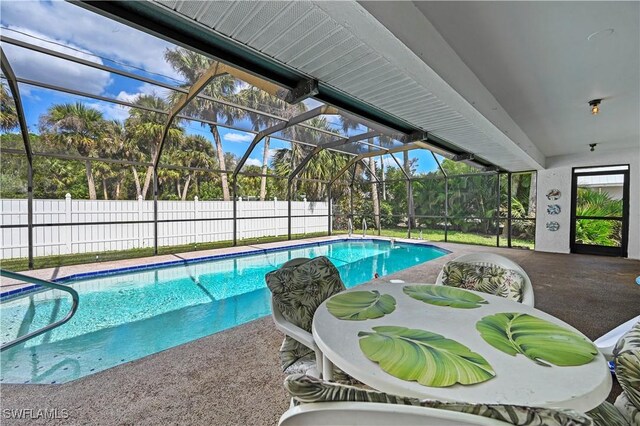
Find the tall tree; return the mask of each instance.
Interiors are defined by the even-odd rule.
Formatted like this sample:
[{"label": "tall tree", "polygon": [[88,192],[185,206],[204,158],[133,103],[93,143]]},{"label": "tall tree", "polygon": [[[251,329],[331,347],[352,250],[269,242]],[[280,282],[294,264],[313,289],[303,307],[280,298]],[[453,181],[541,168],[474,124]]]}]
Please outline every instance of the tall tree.
[{"label": "tall tree", "polygon": [[18,126],[18,118],[16,109],[14,101],[12,97],[6,89],[5,83],[1,81],[0,86],[0,130],[5,131],[5,132],[13,129]]},{"label": "tall tree", "polygon": [[[178,47],[165,50],[165,59],[186,81],[185,88],[193,85],[198,79],[212,64],[213,60],[191,51]],[[186,114],[216,123],[220,119],[224,119],[227,124],[231,124],[243,115],[241,110],[223,104],[195,97],[184,110]],[[232,76],[226,74],[215,78],[203,89],[202,93],[214,98],[224,100],[234,100],[239,82]],[[221,182],[224,201],[230,200],[230,194],[222,141],[216,124],[202,122],[202,126],[208,126],[212,134],[214,140],[219,169],[221,173]],[[181,94],[172,96],[174,102],[183,96]]]},{"label": "tall tree", "polygon": [[[375,180],[377,176],[375,157],[369,157],[367,161],[370,170],[371,197],[373,208],[373,213],[376,229],[380,229],[380,203],[377,184]],[[340,120],[342,125],[342,130],[348,135],[350,131],[362,128],[359,122],[340,116]],[[374,144],[374,138],[370,138],[367,143]],[[371,129],[367,128],[366,130],[368,133]],[[357,133],[363,133],[362,131]]]},{"label": "tall tree", "polygon": [[[276,115],[284,119],[288,119],[305,111],[306,107],[303,103],[293,104],[289,104],[282,100],[256,87],[248,87],[239,92],[238,97],[243,104],[253,109],[266,113],[262,114],[252,111],[246,111],[246,114],[252,124],[253,130],[257,132],[266,128],[274,125],[282,121],[278,119],[271,117],[266,114]],[[266,177],[270,155],[270,138],[268,135],[264,140],[260,188],[260,201],[266,199]]]},{"label": "tall tree", "polygon": [[[88,107],[81,103],[68,104],[58,104],[51,106],[41,118],[40,127],[46,137],[59,140],[68,146],[75,148],[80,156],[86,157],[97,156],[105,130],[105,121],[101,112]],[[85,166],[89,198],[94,201],[97,197],[91,160],[85,160]]]},{"label": "tall tree", "polygon": [[[162,139],[163,132],[167,122],[167,115],[162,113],[136,108],[132,108],[125,124],[127,135],[130,140],[135,141],[136,148],[130,147],[132,155],[141,157],[148,162],[152,162],[156,158]],[[163,99],[154,95],[141,95],[134,100],[134,104],[153,109],[166,111],[169,107],[168,103]],[[174,120],[169,130],[167,138],[169,143],[180,138],[182,134],[182,129],[178,120]],[[145,199],[150,186],[153,173],[153,166],[148,166],[145,176],[144,184],[139,193]],[[137,172],[133,167],[134,178],[138,181]]]}]

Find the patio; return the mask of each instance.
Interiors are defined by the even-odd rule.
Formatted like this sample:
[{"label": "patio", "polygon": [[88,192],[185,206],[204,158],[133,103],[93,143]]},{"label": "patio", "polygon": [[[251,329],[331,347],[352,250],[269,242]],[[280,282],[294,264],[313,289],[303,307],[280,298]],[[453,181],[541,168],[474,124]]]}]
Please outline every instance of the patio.
[{"label": "patio", "polygon": [[[49,408],[68,409],[70,424],[144,424],[153,425],[161,423],[194,424],[275,424],[290,402],[282,386],[285,375],[279,370],[278,350],[283,336],[274,327],[271,318],[263,319],[217,334],[63,385],[45,385],[33,386],[3,385],[3,408]],[[444,263],[457,256],[468,252],[485,251],[499,253],[518,262],[533,280],[536,297],[536,306],[576,327],[593,340],[637,313],[638,290],[634,280],[640,268],[639,261],[581,255],[548,254],[524,250],[488,248],[443,243],[439,245],[453,252],[449,255],[385,278],[400,279],[410,282],[433,282]],[[615,382],[609,401],[621,391]],[[46,424],[35,420],[34,424]]]},{"label": "patio", "polygon": [[[536,308],[569,324],[593,340],[640,313],[640,31],[640,2],[441,2],[419,1],[198,2],[168,0],[39,2],[1,2],[0,257],[4,274],[21,273],[25,282],[3,277],[0,288],[3,323],[2,422],[46,424],[46,417],[27,421],[19,410],[54,410],[60,424],[276,424],[290,404],[277,354],[283,337],[270,317],[253,320],[272,311],[263,276],[296,257],[317,257],[339,240],[374,239],[368,248],[343,247],[346,256],[331,258],[343,275],[351,272],[347,290],[397,263],[395,272],[378,280],[433,284],[445,264],[463,254],[498,253],[519,264],[531,278]],[[102,271],[85,281],[62,281],[59,287],[81,300],[73,305],[57,291],[38,291],[27,277],[50,280]],[[68,306],[80,307],[75,321],[23,346],[18,339],[62,317]],[[505,391],[498,379],[516,377],[502,358],[499,374],[479,355],[495,378],[491,404]],[[610,385],[604,361],[599,375],[581,374]],[[394,253],[395,240],[421,250]],[[615,378],[608,401],[613,402],[623,390]],[[517,316],[514,306],[494,315]],[[425,241],[452,252],[424,248]],[[458,324],[450,316],[437,317],[446,324]],[[590,346],[590,360],[603,356]],[[441,257],[426,261],[428,249]],[[70,372],[60,359],[78,366]],[[565,352],[581,352],[567,343]]]}]

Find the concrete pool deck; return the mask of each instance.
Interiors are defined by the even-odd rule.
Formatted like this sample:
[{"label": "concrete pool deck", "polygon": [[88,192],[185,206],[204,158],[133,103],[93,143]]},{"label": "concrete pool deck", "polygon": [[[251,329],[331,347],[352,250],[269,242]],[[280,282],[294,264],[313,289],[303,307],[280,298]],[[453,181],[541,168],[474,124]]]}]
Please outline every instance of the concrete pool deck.
[{"label": "concrete pool deck", "polygon": [[[288,408],[289,401],[282,385],[284,374],[280,372],[277,351],[283,337],[267,317],[62,385],[2,385],[2,409],[58,410],[58,418],[63,413],[69,417],[56,420],[11,420],[3,418],[3,424],[181,424],[276,425],[279,417]],[[444,263],[462,254],[481,251],[499,253],[519,263],[529,275],[534,287],[537,307],[571,324],[593,340],[628,319],[640,313],[640,286],[635,284],[635,277],[640,274],[640,261],[582,255],[559,254],[443,243],[434,244],[453,253],[380,279],[385,281],[399,279],[409,282],[433,282]],[[36,273],[57,273],[59,277],[83,271],[73,265],[57,270],[32,271]],[[260,248],[327,240],[323,238],[264,244]],[[204,252],[188,253],[201,258]],[[219,253],[230,249],[219,249],[210,251]],[[141,259],[132,259],[133,264],[139,264]],[[615,386],[612,395],[620,391]],[[105,269],[113,269],[104,262]],[[241,248],[251,250],[258,246]]]}]

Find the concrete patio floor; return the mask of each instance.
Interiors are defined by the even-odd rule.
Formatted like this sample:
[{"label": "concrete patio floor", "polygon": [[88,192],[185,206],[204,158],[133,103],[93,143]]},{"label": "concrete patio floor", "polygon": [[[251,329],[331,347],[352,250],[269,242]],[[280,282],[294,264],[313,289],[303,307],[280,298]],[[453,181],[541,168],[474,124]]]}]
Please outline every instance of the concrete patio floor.
[{"label": "concrete patio floor", "polygon": [[[284,375],[280,370],[277,353],[282,337],[268,317],[216,334],[63,385],[1,385],[2,409],[67,410],[69,418],[57,420],[61,424],[92,424],[99,425],[132,424],[275,425],[290,403],[282,386]],[[640,287],[634,283],[640,272],[640,261],[592,256],[555,254],[513,249],[503,249],[442,243],[436,245],[451,250],[451,254],[381,279],[401,279],[408,282],[433,282],[444,263],[459,255],[470,252],[488,251],[502,254],[519,263],[528,273],[533,283],[537,307],[571,324],[593,339],[628,319],[640,313]],[[51,420],[19,421],[3,419],[2,424],[54,424]],[[614,384],[613,397],[620,391]]]}]

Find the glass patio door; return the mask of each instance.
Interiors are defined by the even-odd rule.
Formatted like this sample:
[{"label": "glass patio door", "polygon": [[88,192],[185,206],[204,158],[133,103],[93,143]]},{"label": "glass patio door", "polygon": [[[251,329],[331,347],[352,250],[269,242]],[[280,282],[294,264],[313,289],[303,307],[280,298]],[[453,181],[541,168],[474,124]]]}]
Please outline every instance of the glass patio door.
[{"label": "glass patio door", "polygon": [[571,233],[571,253],[594,254],[627,257],[629,202],[629,166],[625,165],[585,168],[574,168],[572,178]]}]

